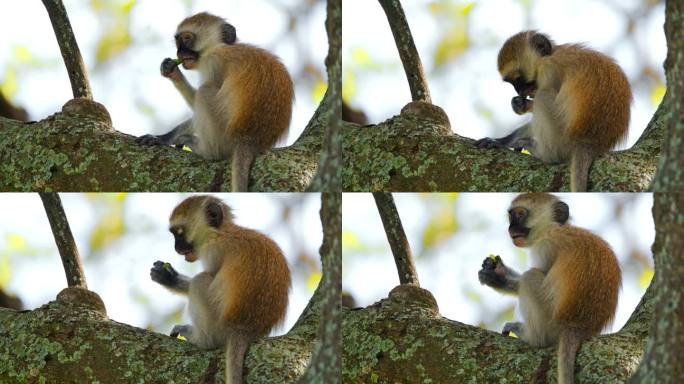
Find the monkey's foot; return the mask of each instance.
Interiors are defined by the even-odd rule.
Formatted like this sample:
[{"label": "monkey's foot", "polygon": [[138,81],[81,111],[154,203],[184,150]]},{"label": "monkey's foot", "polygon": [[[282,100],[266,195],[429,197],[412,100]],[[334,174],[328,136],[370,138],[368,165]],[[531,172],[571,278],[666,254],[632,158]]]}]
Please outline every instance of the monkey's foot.
[{"label": "monkey's foot", "polygon": [[473,144],[477,147],[482,149],[503,148],[504,148],[504,144],[503,146],[498,140],[491,138],[484,138],[479,140],[478,140]]},{"label": "monkey's foot", "polygon": [[140,137],[136,138],[136,143],[144,145],[162,145],[166,144],[157,136],[148,134]]},{"label": "monkey's foot", "polygon": [[507,284],[506,276],[508,271],[501,258],[498,255],[493,258],[489,257],[485,258],[482,264],[482,269],[478,273],[478,277],[481,284],[496,288],[504,288]]},{"label": "monkey's foot", "polygon": [[162,285],[172,287],[178,285],[179,279],[179,275],[177,271],[168,263],[160,261],[155,261],[150,271],[150,275],[152,280]]},{"label": "monkey's foot", "polygon": [[506,322],[502,330],[502,335],[507,336],[509,336],[511,332],[515,333],[518,337],[520,337],[522,330],[522,328],[523,324],[519,322]]},{"label": "monkey's foot", "polygon": [[176,337],[181,336],[186,338],[187,340],[190,336],[192,330],[190,325],[175,325],[172,329],[171,333],[170,334],[171,337]]}]

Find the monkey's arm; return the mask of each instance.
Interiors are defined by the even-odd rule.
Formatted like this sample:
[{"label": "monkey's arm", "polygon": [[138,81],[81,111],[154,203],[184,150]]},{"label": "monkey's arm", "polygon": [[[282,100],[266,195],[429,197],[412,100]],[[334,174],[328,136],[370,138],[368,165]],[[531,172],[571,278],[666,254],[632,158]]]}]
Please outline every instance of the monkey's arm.
[{"label": "monkey's arm", "polygon": [[177,272],[170,264],[160,261],[156,261],[151,269],[150,274],[152,280],[160,284],[173,292],[184,294],[188,294],[190,282],[190,278]]},{"label": "monkey's arm", "polygon": [[500,138],[485,138],[475,141],[475,147],[486,149],[501,147],[508,148],[512,148],[518,151],[526,149],[533,153],[534,144],[534,140],[531,134],[531,124],[529,123],[522,126],[507,136]]},{"label": "monkey's arm", "polygon": [[483,261],[482,268],[478,273],[478,276],[480,283],[491,287],[500,292],[508,294],[517,294],[519,288],[520,274],[506,266],[498,255],[493,259],[488,257]]},{"label": "monkey's arm", "polygon": [[167,58],[162,61],[160,68],[161,75],[170,79],[176,88],[181,94],[190,107],[190,108],[194,110],[194,102],[196,90],[189,83],[178,67],[179,64],[173,59]]}]

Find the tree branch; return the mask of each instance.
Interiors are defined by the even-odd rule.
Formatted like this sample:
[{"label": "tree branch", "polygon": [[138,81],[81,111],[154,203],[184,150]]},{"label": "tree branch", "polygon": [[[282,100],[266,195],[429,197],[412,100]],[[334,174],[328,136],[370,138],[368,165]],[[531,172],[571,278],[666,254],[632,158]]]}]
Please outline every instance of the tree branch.
[{"label": "tree branch", "polygon": [[373,194],[383,225],[395,262],[401,284],[411,284],[419,286],[419,282],[413,259],[411,248],[403,228],[402,223],[391,193],[375,192]]},{"label": "tree branch", "polygon": [[323,275],[321,284],[324,296],[321,300],[318,340],[314,346],[312,358],[304,375],[299,379],[299,383],[339,383],[341,368],[341,304],[340,300],[341,290],[341,241],[340,237],[341,229],[341,193],[322,193],[321,219],[324,230],[324,239],[320,251],[323,269]]},{"label": "tree branch", "polygon": [[420,57],[415,46],[407,19],[401,5],[400,0],[378,0],[383,9],[387,17],[408,81],[413,101],[423,101],[431,104],[431,98],[427,80],[425,75]]},{"label": "tree branch", "polygon": [[93,100],[92,92],[89,82],[86,68],[84,63],[77,43],[65,8],[61,0],[42,0],[43,3],[48,13],[70,80],[74,98],[82,97]]},{"label": "tree branch", "polygon": [[664,65],[666,74],[667,90],[662,103],[666,106],[669,117],[666,122],[666,137],[662,146],[662,155],[653,187],[653,191],[684,191],[684,175],[681,161],[684,157],[684,127],[682,123],[684,119],[684,6],[681,1],[666,0],[666,10],[665,33],[668,47],[666,60]]},{"label": "tree branch", "polygon": [[78,250],[59,196],[57,193],[39,193],[40,197],[43,203],[62,262],[65,271],[68,287],[77,287],[87,289],[86,281]]},{"label": "tree branch", "polygon": [[341,53],[341,27],[342,9],[341,0],[327,0],[327,12],[326,27],[329,45],[328,55],[326,59],[326,66],[328,74],[328,88],[326,92],[326,102],[327,124],[321,156],[320,165],[311,185],[306,190],[311,191],[334,192],[341,192],[342,144],[342,136],[340,128],[341,110],[341,70],[342,66]]},{"label": "tree branch", "polygon": [[[342,179],[343,191],[418,191],[422,192],[439,191],[517,192],[522,191],[569,191],[569,170],[566,164],[545,164],[531,156],[504,149],[481,150],[473,145],[474,140],[454,134],[443,111],[437,106],[414,102],[406,106],[399,115],[373,126],[361,126],[343,122],[343,144],[344,164]],[[596,159],[593,164],[589,176],[589,191],[644,191],[649,187],[656,170],[664,131],[668,116],[666,106],[660,106],[647,128],[647,133],[629,150],[611,152]]]}]

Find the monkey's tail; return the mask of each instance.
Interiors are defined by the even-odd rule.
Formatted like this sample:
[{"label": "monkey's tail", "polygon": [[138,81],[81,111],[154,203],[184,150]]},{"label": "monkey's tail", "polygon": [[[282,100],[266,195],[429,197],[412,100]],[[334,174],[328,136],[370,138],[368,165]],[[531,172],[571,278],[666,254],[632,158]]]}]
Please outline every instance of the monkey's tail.
[{"label": "monkey's tail", "polygon": [[225,370],[226,374],[226,384],[242,384],[244,358],[252,339],[240,331],[230,332],[226,344],[226,366]]},{"label": "monkey's tail", "polygon": [[248,190],[250,167],[256,156],[256,149],[248,145],[237,145],[232,154],[231,177],[231,182],[232,192],[247,192]]},{"label": "monkey's tail", "polygon": [[571,192],[586,192],[587,190],[588,178],[589,170],[593,161],[594,155],[592,150],[583,146],[578,146],[574,152],[571,159],[570,164],[571,188]]},{"label": "monkey's tail", "polygon": [[559,340],[558,351],[558,384],[574,384],[574,368],[576,357],[581,341],[583,340],[582,333],[572,330],[566,330],[561,332]]}]

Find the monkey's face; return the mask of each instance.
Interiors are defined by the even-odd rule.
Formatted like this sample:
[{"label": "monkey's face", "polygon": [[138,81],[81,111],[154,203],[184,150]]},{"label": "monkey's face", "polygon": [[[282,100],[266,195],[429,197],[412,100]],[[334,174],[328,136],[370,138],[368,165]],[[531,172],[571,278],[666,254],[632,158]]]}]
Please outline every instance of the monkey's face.
[{"label": "monkey's face", "polygon": [[508,210],[509,224],[508,232],[514,244],[519,247],[524,247],[528,246],[528,237],[530,233],[530,229],[526,225],[529,215],[529,211],[523,207],[514,207]]},{"label": "monkey's face", "polygon": [[200,57],[200,53],[196,49],[197,34],[187,31],[181,31],[175,35],[175,39],[177,48],[177,57],[182,60],[183,67],[186,69],[194,69]]},{"label": "monkey's face", "polygon": [[212,47],[222,44],[234,44],[236,40],[236,31],[234,27],[219,17],[206,13],[200,13],[184,19],[178,27],[175,37],[178,58],[182,60],[184,69],[191,69],[196,68],[204,53]]},{"label": "monkey's face", "polygon": [[170,231],[174,237],[175,245],[175,249],[177,253],[184,256],[186,261],[193,262],[197,260],[197,256],[194,251],[194,248],[192,242],[188,241],[186,237],[186,231],[184,227],[179,225],[175,225],[170,228]]},{"label": "monkey's face", "polygon": [[517,94],[522,97],[527,98],[533,98],[535,94],[537,89],[537,85],[535,80],[528,80],[521,74],[517,72],[504,76],[503,80],[511,84],[514,88]]}]

